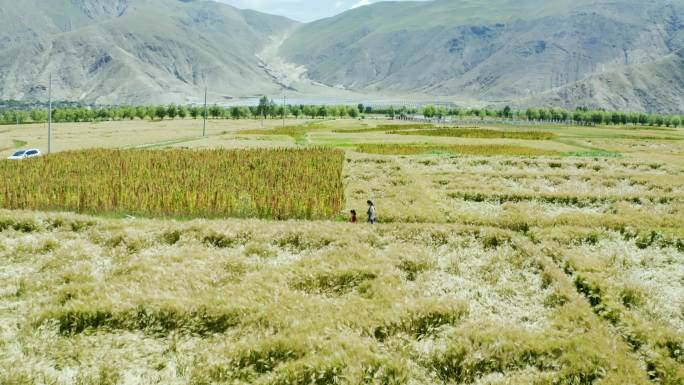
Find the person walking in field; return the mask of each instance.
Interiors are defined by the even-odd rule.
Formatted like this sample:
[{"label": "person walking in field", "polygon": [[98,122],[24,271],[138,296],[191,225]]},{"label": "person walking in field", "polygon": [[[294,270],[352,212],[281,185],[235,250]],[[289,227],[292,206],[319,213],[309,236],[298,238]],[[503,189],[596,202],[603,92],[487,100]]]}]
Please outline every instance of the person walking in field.
[{"label": "person walking in field", "polygon": [[368,218],[368,222],[369,224],[373,224],[377,221],[376,211],[375,207],[372,201],[368,200],[367,202],[368,206],[368,210],[367,212]]},{"label": "person walking in field", "polygon": [[351,210],[351,223],[357,223],[357,214],[356,210]]}]

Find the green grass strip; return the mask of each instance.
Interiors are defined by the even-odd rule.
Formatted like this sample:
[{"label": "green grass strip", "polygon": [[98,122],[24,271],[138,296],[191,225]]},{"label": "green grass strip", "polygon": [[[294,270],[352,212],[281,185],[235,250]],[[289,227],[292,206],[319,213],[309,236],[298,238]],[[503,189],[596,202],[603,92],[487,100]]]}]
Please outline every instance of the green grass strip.
[{"label": "green grass strip", "polygon": [[497,139],[512,139],[535,140],[548,140],[556,137],[552,133],[537,131],[505,131],[481,129],[453,128],[439,128],[428,130],[409,130],[393,131],[387,132],[388,134],[409,135],[430,136],[451,137],[474,138]]},{"label": "green grass strip", "polygon": [[467,155],[474,155],[489,156],[498,155],[521,156],[546,156],[561,155],[561,153],[554,151],[514,145],[436,145],[432,146],[420,145],[384,144],[363,144],[356,148],[358,152],[373,154],[388,155],[415,155],[441,153],[449,153]]}]

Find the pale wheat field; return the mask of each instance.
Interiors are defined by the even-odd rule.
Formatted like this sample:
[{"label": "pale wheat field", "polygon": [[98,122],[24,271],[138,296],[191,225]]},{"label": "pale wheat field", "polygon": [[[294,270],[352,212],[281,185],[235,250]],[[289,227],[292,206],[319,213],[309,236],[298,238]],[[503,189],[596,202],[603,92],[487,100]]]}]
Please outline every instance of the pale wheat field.
[{"label": "pale wheat field", "polygon": [[[207,138],[189,142],[167,142],[164,133],[142,131],[114,144],[94,135],[78,148],[135,146],[155,143],[156,147],[220,147],[241,141],[261,147],[328,145],[344,149],[344,210],[327,220],[301,220],[132,218],[120,214],[88,215],[58,212],[0,211],[0,384],[676,384],[684,384],[684,148],[681,129],[665,133],[670,139],[635,139],[642,131],[614,128],[549,128],[557,137],[550,140],[486,139],[393,135],[378,131],[354,134],[334,131],[373,127],[381,122],[323,121],[300,128],[258,134],[261,122],[226,122]],[[464,155],[432,148],[415,155],[400,155],[405,145],[486,146],[501,156]],[[353,208],[363,215],[367,198],[376,202],[380,225],[343,223],[346,213]],[[509,145],[552,151],[553,155],[515,156]],[[384,155],[359,152],[359,144],[397,145],[381,148]],[[173,123],[183,127],[174,137],[188,138],[186,123]],[[0,138],[12,143],[14,132]],[[25,132],[26,143],[38,139]],[[279,126],[271,120],[265,130]]]}]

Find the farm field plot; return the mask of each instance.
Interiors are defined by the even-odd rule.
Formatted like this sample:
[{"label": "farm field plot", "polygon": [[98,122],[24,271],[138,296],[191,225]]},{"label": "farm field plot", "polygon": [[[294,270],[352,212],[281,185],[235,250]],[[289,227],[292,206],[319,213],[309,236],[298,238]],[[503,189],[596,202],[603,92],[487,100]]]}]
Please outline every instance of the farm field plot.
[{"label": "farm field plot", "polygon": [[588,225],[617,229],[632,227],[647,230],[655,228],[677,229],[684,227],[684,173],[680,167],[640,161],[608,158],[541,157],[529,158],[438,156],[386,156],[355,154],[349,156],[346,178],[347,208],[362,207],[365,197],[370,197],[385,204],[383,208],[384,221],[450,222],[505,227],[516,230],[539,226],[573,225],[582,226]]},{"label": "farm field plot", "polygon": [[[517,133],[526,133],[533,131],[530,129],[524,129],[508,130],[517,138],[504,138],[497,134],[492,137],[491,132],[499,132],[501,129],[471,127],[463,128],[467,133],[460,136],[441,136],[419,135],[422,131],[431,132],[430,128],[415,130],[416,124],[383,124],[379,122],[366,123],[361,129],[358,125],[349,127],[348,123],[336,122],[327,122],[328,129],[310,131],[308,135],[310,142],[315,144],[350,147],[397,144],[395,145],[414,146],[419,145],[428,147],[433,146],[515,146],[545,152],[555,152],[568,153],[586,151],[586,147],[575,145],[571,140],[567,143],[553,140],[541,140],[529,139],[529,135],[517,135]],[[405,132],[416,132],[416,135],[396,135]],[[506,152],[495,153],[493,155],[506,155]],[[491,137],[480,137],[487,134]],[[393,130],[396,134],[391,133]]]},{"label": "farm field plot", "polygon": [[[358,384],[499,383],[647,384],[652,383],[642,357],[598,315],[544,246],[581,242],[582,237],[553,240],[553,234],[536,242],[517,232],[476,226],[395,224],[370,227],[324,222],[269,222],[250,220],[207,221],[107,220],[64,214],[38,214],[6,211],[1,213],[0,322],[0,378],[3,383],[181,383]],[[678,357],[649,357],[649,365],[658,370],[655,379],[682,380]],[[646,245],[647,252],[665,252],[681,258],[681,252],[669,245]],[[635,240],[618,239],[619,248],[634,248]],[[677,314],[664,313],[678,326]],[[612,236],[598,233],[599,243]],[[645,343],[659,344],[646,336]]]},{"label": "farm field plot", "polygon": [[[179,120],[147,121],[120,121],[85,123],[53,123],[53,151],[62,151],[97,148],[137,148],[192,147],[202,148],[207,147],[235,148],[256,147],[282,147],[289,146],[289,141],[281,137],[272,137],[273,140],[246,140],[233,134],[241,130],[261,128],[262,122],[255,120],[207,120],[207,138],[202,138],[202,121],[191,119]],[[18,126],[3,126],[0,132],[0,156],[9,156],[16,147],[36,147],[47,153],[47,126],[43,124],[29,124]],[[264,120],[263,124],[265,128],[281,126],[282,121]],[[305,120],[291,121],[286,124],[300,124]]]},{"label": "farm field plot", "polygon": [[495,138],[518,139],[541,140],[547,140],[552,138],[556,135],[547,132],[531,131],[515,131],[493,130],[474,128],[466,128],[455,127],[451,128],[440,128],[432,129],[410,130],[406,130],[388,131],[389,134],[424,136],[460,137],[483,138]]},{"label": "farm field plot", "polygon": [[[582,153],[611,148],[618,152],[623,149],[627,152],[635,152],[639,150],[636,146],[661,146],[673,149],[668,151],[646,150],[641,153],[681,153],[684,129],[663,129],[639,127],[589,127],[540,125],[516,126],[497,124],[485,121],[476,125],[457,125],[462,136],[387,135],[387,131],[410,131],[419,128],[429,131],[440,126],[400,122],[389,120],[313,119],[287,119],[285,127],[296,128],[290,132],[282,132],[282,121],[272,119],[260,120],[208,120],[207,125],[207,137],[202,138],[202,121],[191,119],[178,120],[147,121],[122,121],[91,123],[61,123],[53,125],[53,151],[61,151],[96,148],[163,148],[178,147],[201,148],[279,148],[300,145],[320,145],[344,147],[351,147],[363,144],[384,144],[393,143],[409,145],[425,144],[430,145],[513,145],[564,153]],[[4,126],[0,133],[0,156],[7,156],[17,147],[36,147],[46,152],[47,129],[45,124],[29,124],[18,126]],[[535,140],[541,136],[554,135],[548,140]],[[501,139],[495,136],[508,136]]]},{"label": "farm field plot", "polygon": [[357,147],[358,152],[373,154],[388,155],[419,155],[441,153],[456,155],[497,156],[505,155],[512,156],[528,156],[561,155],[557,151],[507,144],[473,144],[451,145],[434,145],[424,144],[420,145],[410,144],[362,144]]},{"label": "farm field plot", "polygon": [[[575,288],[587,298],[595,314],[614,327],[618,334],[641,357],[653,375],[665,383],[681,381],[684,370],[684,293],[682,289],[684,281],[684,242],[680,226],[678,235],[655,232],[641,234],[635,232],[611,233],[590,232],[580,236],[583,240],[567,245],[563,239],[568,237],[557,234],[554,241],[548,245],[546,251],[574,282]],[[632,238],[633,242],[623,242]]]},{"label": "farm field plot", "polygon": [[[3,161],[0,169],[14,181],[0,197],[19,210],[0,210],[0,384],[347,384],[390,385],[454,384],[680,385],[684,381],[684,141],[674,138],[684,131],[597,127],[507,126],[482,123],[477,130],[550,133],[554,136],[492,138],[386,134],[397,122],[378,120],[302,120],[298,122],[250,121],[224,122],[206,137],[187,141],[157,137],[108,144],[96,135],[81,147],[143,147],[148,149],[62,152],[38,159],[45,167]],[[88,185],[75,174],[105,175],[102,156],[135,163],[138,167],[115,167],[126,187],[100,177]],[[363,216],[368,198],[376,203],[379,225],[341,223],[352,208]],[[245,181],[263,200],[252,205],[229,183],[213,185],[204,177]],[[84,209],[79,202],[94,204],[104,216],[21,210]],[[79,180],[93,195],[70,195],[59,204],[59,186],[75,186]],[[114,218],[106,207],[113,197],[127,204]],[[148,188],[182,193],[170,202]],[[231,152],[221,148],[292,147]],[[399,131],[432,129],[404,123]],[[179,218],[120,218],[126,214]],[[51,175],[59,175],[59,184],[42,183]],[[183,173],[202,183],[188,187]],[[84,168],[78,159],[90,157],[96,160]],[[212,206],[213,195],[226,200]],[[187,125],[176,136],[186,137]]]},{"label": "farm field plot", "polygon": [[262,149],[258,150],[92,150],[65,152],[19,162],[0,162],[0,174],[5,182],[0,188],[0,206],[5,208],[70,210],[80,212],[188,217],[206,217],[229,216],[281,219],[294,218],[329,218],[339,213],[343,200],[341,178],[344,154],[340,151],[328,149],[287,149],[275,150]]}]

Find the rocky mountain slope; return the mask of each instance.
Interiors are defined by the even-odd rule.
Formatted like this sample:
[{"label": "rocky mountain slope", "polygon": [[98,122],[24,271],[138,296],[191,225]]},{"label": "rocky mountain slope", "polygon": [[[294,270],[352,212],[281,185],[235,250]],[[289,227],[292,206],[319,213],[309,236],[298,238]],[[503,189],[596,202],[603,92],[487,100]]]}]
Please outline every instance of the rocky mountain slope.
[{"label": "rocky mountain slope", "polygon": [[0,99],[45,99],[49,72],[53,73],[55,99],[75,100],[99,103],[141,103],[186,102],[202,96],[205,83],[210,85],[215,97],[255,95],[280,88],[260,66],[256,53],[270,41],[270,37],[292,27],[295,22],[281,17],[240,10],[210,1],[175,0],[13,0],[0,0]]},{"label": "rocky mountain slope", "polygon": [[684,111],[684,0],[438,0],[422,2],[382,2],[350,10],[337,16],[301,25],[286,18],[238,9],[207,0],[0,0],[0,99],[45,100],[48,73],[55,75],[55,99],[107,104],[189,102],[200,101],[205,84],[210,86],[210,100],[217,103],[232,98],[280,94],[284,88],[292,99],[372,101],[451,101],[463,104],[525,106],[529,105],[580,106],[667,113]]},{"label": "rocky mountain slope", "polygon": [[612,110],[626,111],[630,110],[643,111],[654,111],[664,113],[681,113],[684,109],[684,50],[679,51],[655,62],[640,65],[628,66],[615,70],[592,75],[583,80],[513,103],[521,108],[530,105],[541,106],[574,108],[578,106],[597,106]]},{"label": "rocky mountain slope", "polygon": [[569,106],[579,104],[600,107],[669,112],[683,111],[684,93],[680,92],[684,70],[676,53],[684,47],[684,0],[574,0],[494,0],[490,1],[464,0],[437,0],[430,2],[385,3],[358,8],[334,17],[301,26],[281,48],[281,54],[291,61],[307,68],[309,77],[324,84],[366,92],[388,92],[400,94],[417,94],[482,100],[493,103],[552,102]]}]

